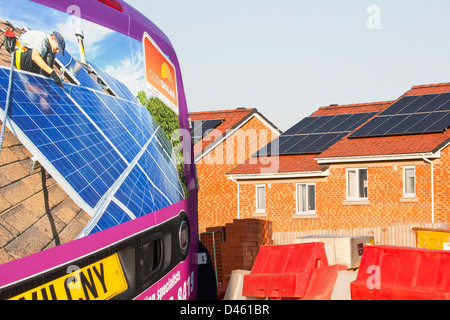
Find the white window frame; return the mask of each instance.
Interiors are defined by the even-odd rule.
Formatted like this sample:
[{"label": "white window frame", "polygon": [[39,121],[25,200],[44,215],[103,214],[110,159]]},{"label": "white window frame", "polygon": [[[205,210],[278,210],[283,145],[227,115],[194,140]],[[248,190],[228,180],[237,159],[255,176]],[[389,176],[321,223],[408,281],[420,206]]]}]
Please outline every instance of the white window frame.
[{"label": "white window frame", "polygon": [[[266,188],[265,184],[259,184],[255,186],[255,190],[256,194],[255,199],[256,197],[256,213],[265,213],[266,211]],[[258,190],[261,189],[259,188],[264,189],[264,208],[260,208],[259,205],[259,194]]]},{"label": "white window frame", "polygon": [[[347,200],[350,201],[368,201],[369,192],[368,183],[369,178],[368,175],[368,169],[364,167],[360,167],[362,168],[347,168],[346,171],[346,192]],[[367,196],[363,197],[360,196],[361,192],[360,187],[360,174],[361,170],[365,170],[366,171],[367,181]],[[356,176],[355,181],[351,182],[349,178],[349,173],[351,172],[355,172]],[[350,193],[350,188],[352,188],[356,190],[356,196],[352,196]]]},{"label": "white window frame", "polygon": [[[301,215],[309,215],[316,214],[316,184],[314,183],[297,183],[296,186],[296,214]],[[306,193],[305,195],[306,203],[306,207],[305,205],[306,210],[299,210],[300,205],[299,190],[300,186],[305,186]],[[309,196],[310,188],[309,190],[310,185],[314,187],[314,209],[312,210],[309,209],[310,205],[309,204]]]},{"label": "white window frame", "polygon": [[[404,166],[403,169],[403,197],[406,198],[416,198],[416,173],[415,166]],[[407,176],[407,171],[409,170],[413,170],[413,176],[414,182],[413,187],[414,191],[413,193],[409,192],[408,194],[407,189],[407,180],[406,182]]]}]

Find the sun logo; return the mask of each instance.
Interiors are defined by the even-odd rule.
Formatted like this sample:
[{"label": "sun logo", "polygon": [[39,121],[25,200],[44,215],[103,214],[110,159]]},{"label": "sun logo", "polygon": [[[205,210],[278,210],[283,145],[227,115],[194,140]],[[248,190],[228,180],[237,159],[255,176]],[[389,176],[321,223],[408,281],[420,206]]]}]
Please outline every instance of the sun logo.
[{"label": "sun logo", "polygon": [[168,79],[170,83],[173,83],[173,76],[170,70],[168,65],[165,63],[163,63],[161,67],[161,77],[164,79]]}]

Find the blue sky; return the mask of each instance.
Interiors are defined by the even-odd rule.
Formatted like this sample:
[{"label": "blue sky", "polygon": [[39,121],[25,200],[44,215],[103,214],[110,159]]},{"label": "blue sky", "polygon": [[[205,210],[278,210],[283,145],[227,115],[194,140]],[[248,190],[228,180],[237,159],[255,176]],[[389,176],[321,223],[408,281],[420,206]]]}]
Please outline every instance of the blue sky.
[{"label": "blue sky", "polygon": [[371,0],[316,1],[286,0],[275,1],[261,0],[230,1],[184,0],[131,0],[127,2],[143,13],[163,30],[171,40],[179,57],[189,111],[198,111],[234,108],[242,106],[255,107],[283,131],[287,129],[323,105],[359,103],[396,99],[414,85],[445,82],[450,82],[450,42],[448,38],[450,27],[450,0],[419,1],[415,0]]}]

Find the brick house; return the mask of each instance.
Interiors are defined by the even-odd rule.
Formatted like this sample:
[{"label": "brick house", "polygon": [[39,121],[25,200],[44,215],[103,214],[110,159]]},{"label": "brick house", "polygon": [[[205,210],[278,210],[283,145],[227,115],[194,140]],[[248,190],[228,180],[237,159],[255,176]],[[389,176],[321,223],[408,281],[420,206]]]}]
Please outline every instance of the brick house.
[{"label": "brick house", "polygon": [[281,132],[255,108],[238,108],[230,110],[199,112],[193,112],[189,113],[194,149],[194,160],[196,164],[198,180],[200,189],[198,194],[199,232],[204,232],[207,227],[224,225],[236,218],[237,199],[236,194],[237,184],[226,177],[225,173],[246,160],[255,152],[281,134]]},{"label": "brick house", "polygon": [[[427,222],[450,222],[450,190],[449,186],[450,162],[450,132],[446,129],[450,124],[449,118],[446,112],[450,111],[450,102],[440,103],[439,122],[446,121],[442,131],[416,132],[409,134],[394,133],[398,125],[408,126],[405,130],[417,124],[427,128],[434,124],[426,113],[414,114],[416,121],[411,123],[401,122],[411,115],[400,112],[392,119],[392,126],[378,125],[380,133],[357,137],[357,133],[364,130],[380,119],[386,120],[390,111],[385,111],[404,102],[405,96],[412,100],[417,99],[417,108],[431,108],[438,101],[420,104],[419,100],[433,101],[437,94],[450,93],[450,83],[431,85],[415,86],[395,101],[349,105],[322,107],[307,118],[322,117],[328,115],[371,113],[371,117],[343,137],[326,146],[320,153],[305,154],[294,154],[271,156],[279,161],[279,170],[260,172],[267,166],[261,162],[268,157],[261,153],[250,164],[250,159],[228,172],[227,176],[239,183],[239,213],[242,218],[256,217],[273,221],[273,232],[285,231],[352,228],[382,226],[392,223]],[[280,141],[283,136],[290,133],[292,127],[280,136]],[[266,146],[265,151],[269,150],[273,143]],[[450,95],[440,97],[447,99]],[[376,116],[377,120],[371,122]]]}]

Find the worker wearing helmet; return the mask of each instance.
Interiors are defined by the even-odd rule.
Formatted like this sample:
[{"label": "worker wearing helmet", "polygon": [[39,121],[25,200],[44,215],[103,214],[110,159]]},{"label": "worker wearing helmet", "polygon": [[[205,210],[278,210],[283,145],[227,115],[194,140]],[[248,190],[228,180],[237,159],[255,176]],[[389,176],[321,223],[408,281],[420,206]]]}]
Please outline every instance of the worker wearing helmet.
[{"label": "worker wearing helmet", "polygon": [[56,31],[49,35],[41,31],[33,30],[29,30],[22,34],[18,40],[16,52],[15,63],[16,68],[30,72],[43,74],[52,78],[56,84],[62,87],[62,80],[53,69],[54,54],[59,53],[64,55],[65,47],[65,43],[64,39],[60,33]]}]

